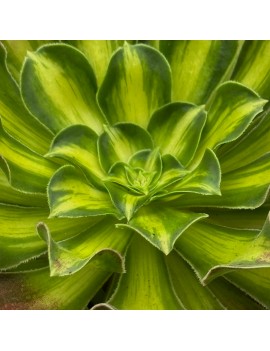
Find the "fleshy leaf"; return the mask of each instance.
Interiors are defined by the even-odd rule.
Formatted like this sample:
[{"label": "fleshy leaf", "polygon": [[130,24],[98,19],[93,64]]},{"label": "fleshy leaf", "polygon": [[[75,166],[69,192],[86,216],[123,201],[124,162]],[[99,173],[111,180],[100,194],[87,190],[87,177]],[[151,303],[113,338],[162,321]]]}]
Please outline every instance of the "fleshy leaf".
[{"label": "fleshy leaf", "polygon": [[48,195],[50,210],[50,217],[76,217],[93,216],[111,214],[119,218],[119,214],[117,210],[113,205],[107,192],[104,192],[95,188],[88,183],[83,173],[74,167],[68,165],[61,168],[54,174],[49,183],[48,188]]},{"label": "fleshy leaf", "polygon": [[24,273],[0,273],[0,310],[64,310],[85,309],[89,301],[96,293],[110,276],[110,272],[104,271],[98,268],[93,264],[89,263],[77,273],[70,276],[62,277],[50,277],[48,268]]},{"label": "fleshy leaf", "polygon": [[240,82],[245,85],[253,89],[259,93],[263,97],[270,100],[270,77],[269,73],[270,67],[270,44],[269,40],[259,40],[253,41],[249,40],[245,42],[238,62],[233,75],[233,79]]},{"label": "fleshy leaf", "polygon": [[55,133],[68,126],[74,124],[86,124],[98,134],[102,133],[102,126],[104,119],[100,111],[96,101],[96,93],[97,89],[96,80],[92,69],[86,58],[76,49],[64,44],[45,45],[34,53],[29,53],[23,67],[21,82],[22,95],[28,109],[46,126]]},{"label": "fleshy leaf", "polygon": [[[225,308],[229,310],[260,310],[264,309],[264,306],[256,301],[248,295],[247,296],[246,292],[232,284],[226,279],[222,277],[218,277],[213,281],[210,282],[207,286],[210,290]],[[225,277],[227,277],[232,273],[228,273]],[[246,270],[244,273],[245,274]]]},{"label": "fleshy leaf", "polygon": [[185,308],[191,310],[202,310],[206,309],[213,310],[220,310],[225,309],[208,287],[202,286],[198,279],[189,265],[178,255],[176,251],[172,251],[166,258],[166,260],[173,285],[178,297]]},{"label": "fleshy leaf", "polygon": [[209,209],[206,211],[209,216],[205,221],[221,226],[227,226],[229,222],[231,228],[248,229],[257,229],[261,230],[269,211],[268,205],[267,207],[261,207],[252,210],[222,209],[221,208]]},{"label": "fleshy leaf", "polygon": [[95,74],[97,80],[98,86],[100,86],[104,78],[110,59],[112,55],[118,48],[124,44],[124,40],[71,40],[65,41],[69,44],[78,48],[82,52],[83,52],[90,63],[92,67]]},{"label": "fleshy leaf", "polygon": [[111,200],[115,207],[119,212],[129,220],[130,220],[136,211],[147,202],[149,201],[149,195],[143,195],[140,193],[136,192],[132,189],[122,186],[112,181],[105,181],[105,185],[109,193]]},{"label": "fleshy leaf", "polygon": [[118,309],[136,310],[140,309],[153,310],[158,310],[163,309],[168,310],[183,309],[183,307],[177,298],[173,289],[169,278],[164,255],[146,241],[138,236],[135,236],[128,250],[126,257],[126,269],[127,273],[123,274],[120,279],[119,284],[114,294],[108,303]]},{"label": "fleshy leaf", "polygon": [[230,172],[222,175],[221,192],[222,196],[201,197],[191,194],[187,197],[187,196],[181,198],[181,206],[195,206],[232,208],[245,209],[253,209],[262,205],[266,199],[269,190],[270,164],[270,152],[256,161],[250,164]]},{"label": "fleshy leaf", "polygon": [[3,171],[0,168],[0,203],[7,204],[15,205],[30,206],[30,207],[34,206],[43,207],[47,208],[47,199],[45,194],[40,194],[28,193],[22,192],[17,189],[13,188],[9,183],[7,178]]},{"label": "fleshy leaf", "polygon": [[185,166],[191,161],[199,143],[201,132],[204,126],[206,118],[206,113],[203,106],[197,106],[186,103],[171,103],[156,111],[151,118],[149,123],[148,130],[153,138],[156,146],[160,147],[162,154],[169,154],[174,156]]},{"label": "fleshy leaf", "polygon": [[181,211],[168,207],[164,207],[159,203],[152,203],[140,209],[127,224],[118,224],[117,227],[122,228],[130,228],[136,231],[152,244],[167,255],[173,248],[175,242],[180,235],[193,223],[208,216],[206,214],[198,213],[194,213],[186,211]]},{"label": "fleshy leaf", "polygon": [[84,267],[89,262],[93,262],[97,266],[104,270],[123,273],[124,269],[124,260],[123,255],[125,252],[131,237],[129,230],[120,230],[115,228],[114,223],[111,219],[105,219],[107,220],[100,221],[88,229],[69,239],[59,242],[55,242],[50,233],[49,229],[45,224],[40,222],[37,227],[38,232],[41,238],[47,242],[49,255],[50,271],[50,276],[62,276],[75,273]]},{"label": "fleshy leaf", "polygon": [[35,51],[41,46],[45,44],[51,43],[53,41],[43,40],[2,40],[2,44],[3,43],[7,51],[7,64],[8,68],[15,80],[19,83],[20,79],[20,75],[23,63],[28,51]]},{"label": "fleshy leaf", "polygon": [[160,41],[160,49],[169,61],[172,71],[173,80],[172,101],[188,101],[197,104],[206,103],[216,86],[229,78],[238,56],[242,45],[241,41],[223,40],[204,40],[180,41]]},{"label": "fleshy leaf", "polygon": [[[0,120],[0,167],[4,172],[8,179],[11,186],[24,192],[45,193],[47,184],[50,177],[57,168],[56,164],[35,153],[17,141],[4,131]],[[31,177],[31,181],[29,183],[29,177]]]},{"label": "fleshy leaf", "polygon": [[50,142],[53,136],[51,132],[46,128],[28,112],[23,103],[21,97],[20,92],[18,87],[10,75],[5,64],[6,53],[2,45],[0,43],[0,78],[1,76],[0,85],[0,115],[3,121],[4,128],[15,138],[36,152],[43,154],[48,150]]},{"label": "fleshy leaf", "polygon": [[122,121],[135,123],[146,129],[151,114],[159,107],[170,101],[171,87],[171,77],[170,68],[164,57],[156,50],[148,46],[140,44],[132,46],[125,43],[123,48],[119,49],[111,58],[106,75],[98,93],[98,101],[104,113],[111,124]]},{"label": "fleshy leaf", "polygon": [[45,156],[52,157],[61,158],[68,161],[82,169],[90,181],[94,184],[101,185],[101,181],[106,175],[100,166],[97,147],[97,142],[98,138],[97,134],[88,127],[84,125],[74,125],[68,127],[57,134],[53,141],[49,153]]},{"label": "fleshy leaf", "polygon": [[186,192],[196,193],[204,195],[214,195],[212,194],[220,195],[220,189],[221,173],[219,163],[217,158],[213,151],[208,148],[205,152],[204,156],[199,165],[191,172],[186,175],[183,179],[178,182],[174,183],[166,189],[167,194],[179,193]]},{"label": "fleshy leaf", "polygon": [[[223,173],[226,173],[233,170],[244,166],[255,161],[266,154],[270,152],[270,146],[269,142],[270,138],[270,113],[269,109],[261,115],[257,125],[252,124],[243,136],[231,143],[227,145],[223,145],[221,149],[218,152],[218,158],[219,158]],[[252,152],[247,152],[248,150],[252,150]]]},{"label": "fleshy leaf", "polygon": [[137,125],[129,123],[119,123],[112,127],[105,125],[105,131],[99,138],[98,143],[100,162],[103,167],[107,172],[111,167],[111,166],[117,162],[127,162],[132,155],[138,151],[146,149],[153,149],[153,143],[151,137],[147,131]]},{"label": "fleshy leaf", "polygon": [[269,255],[270,245],[270,230],[269,217],[260,233],[258,230],[252,230],[236,229],[201,223],[194,225],[183,234],[176,243],[176,247],[196,270],[202,282],[205,283],[220,275],[222,275],[231,270],[254,268],[270,267],[270,259]]},{"label": "fleshy leaf", "polygon": [[96,218],[64,219],[47,219],[48,215],[48,209],[1,205],[0,203],[0,225],[1,229],[0,234],[0,269],[5,270],[29,260],[46,252],[47,248],[37,235],[35,227],[39,221],[46,221],[51,227],[54,237],[60,240],[66,239],[79,233],[92,225],[97,221]]},{"label": "fleshy leaf", "polygon": [[179,180],[180,180],[187,175],[190,171],[184,168],[181,164],[174,156],[167,154],[162,156],[162,172],[161,176],[158,181],[158,187],[162,189],[163,188]]},{"label": "fleshy leaf", "polygon": [[267,101],[260,98],[255,92],[236,82],[226,82],[219,86],[214,96],[213,101],[208,112],[206,123],[202,133],[201,139],[198,147],[199,153],[197,154],[202,155],[205,149],[209,148],[213,149],[222,144],[230,142],[238,138],[245,130],[257,114],[263,110],[263,107]]},{"label": "fleshy leaf", "polygon": [[249,294],[253,298],[264,306],[268,309],[270,309],[270,268],[259,268],[257,269],[247,269],[243,271],[239,271],[226,274],[227,279],[242,290]]}]

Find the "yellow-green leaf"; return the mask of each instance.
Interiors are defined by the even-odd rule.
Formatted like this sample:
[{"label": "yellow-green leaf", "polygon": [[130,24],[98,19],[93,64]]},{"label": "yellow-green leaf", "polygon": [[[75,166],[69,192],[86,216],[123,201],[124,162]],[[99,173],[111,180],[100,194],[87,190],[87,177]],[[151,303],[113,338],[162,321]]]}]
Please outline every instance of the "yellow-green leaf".
[{"label": "yellow-green leaf", "polygon": [[53,44],[44,46],[34,53],[29,53],[22,70],[21,87],[22,95],[28,109],[45,125],[53,132],[56,133],[68,126],[74,124],[86,124],[98,134],[102,133],[102,125],[105,120],[97,105],[96,98],[97,87],[95,77],[92,69],[85,56],[76,49],[68,45],[62,44]]},{"label": "yellow-green leaf", "polygon": [[98,93],[98,101],[109,122],[114,125],[117,122],[130,122],[135,123],[144,128],[147,127],[151,114],[159,107],[170,101],[171,89],[171,77],[170,68],[164,57],[156,50],[148,46],[140,44],[133,46],[126,43],[123,48],[119,49],[111,58],[106,75]]},{"label": "yellow-green leaf", "polygon": [[132,155],[138,151],[146,149],[153,149],[153,143],[151,137],[147,131],[137,125],[129,123],[118,123],[112,127],[110,126],[105,126],[105,131],[99,138],[98,143],[99,155],[101,164],[107,172],[116,162],[127,162]]},{"label": "yellow-green leaf", "polygon": [[48,195],[50,210],[50,217],[78,217],[93,216],[111,214],[119,218],[119,213],[113,205],[107,192],[105,192],[93,187],[87,180],[83,173],[74,167],[68,165],[61,168],[54,174],[49,183],[48,188]]},{"label": "yellow-green leaf", "polygon": [[169,154],[174,156],[185,166],[191,161],[198,145],[203,127],[206,119],[206,112],[204,111],[204,107],[200,106],[199,107],[188,103],[171,103],[156,111],[151,118],[148,126],[148,130],[153,138],[156,147],[160,147],[162,154]]},{"label": "yellow-green leaf", "polygon": [[46,128],[35,118],[28,112],[23,103],[18,86],[11,77],[7,69],[5,62],[6,53],[2,45],[0,43],[0,115],[5,129],[15,138],[36,152],[43,154],[47,152],[51,140],[53,136],[51,132]]},{"label": "yellow-green leaf", "polygon": [[229,78],[238,56],[242,45],[241,41],[221,40],[204,40],[180,41],[160,41],[160,49],[169,61],[172,71],[173,80],[172,101],[186,101],[198,104],[206,103],[211,96],[216,86]]},{"label": "yellow-green leaf", "polygon": [[98,135],[88,127],[84,125],[74,125],[68,127],[57,134],[52,143],[49,153],[46,154],[46,157],[60,158],[66,160],[82,169],[91,183],[95,185],[101,186],[102,184],[101,180],[107,175],[100,166],[97,145]]},{"label": "yellow-green leaf", "polygon": [[168,207],[162,207],[160,203],[152,203],[141,208],[127,224],[120,224],[116,227],[123,228],[130,228],[136,231],[152,244],[167,255],[173,248],[175,242],[180,235],[191,225],[195,222],[208,216],[206,214],[198,213],[194,213],[186,211],[181,211]]},{"label": "yellow-green leaf", "polygon": [[37,227],[38,232],[41,238],[47,242],[49,255],[50,271],[51,276],[62,276],[76,273],[78,271],[91,261],[104,270],[111,271],[115,271],[120,273],[124,273],[124,254],[131,237],[130,231],[126,230],[120,230],[115,228],[115,222],[111,219],[106,219],[102,221],[100,219],[89,228],[85,228],[82,232],[71,238],[57,242],[52,237],[49,229],[45,224],[40,222]]},{"label": "yellow-green leaf", "polygon": [[155,248],[146,241],[138,236],[135,236],[128,250],[126,257],[126,273],[121,276],[118,286],[112,298],[107,302],[118,309],[135,310],[141,309],[152,310],[170,310],[183,309],[183,307],[176,296],[168,275],[164,254]]}]

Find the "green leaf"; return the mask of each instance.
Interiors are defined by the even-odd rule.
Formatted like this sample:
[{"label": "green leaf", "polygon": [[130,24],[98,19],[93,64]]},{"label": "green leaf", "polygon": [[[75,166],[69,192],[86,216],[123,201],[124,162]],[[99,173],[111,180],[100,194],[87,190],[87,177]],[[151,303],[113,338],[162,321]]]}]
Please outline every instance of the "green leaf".
[{"label": "green leaf", "polygon": [[[229,310],[260,310],[265,308],[260,304],[254,300],[241,289],[238,288],[222,277],[217,277],[214,281],[210,282],[207,286],[210,290],[225,308]],[[230,273],[225,276],[226,278],[232,274]],[[246,269],[244,273],[245,276]]]},{"label": "green leaf", "polygon": [[103,168],[107,171],[111,168],[111,166],[117,162],[121,161],[127,163],[129,159],[132,155],[138,151],[146,149],[153,149],[153,143],[151,137],[147,131],[137,125],[129,123],[119,123],[112,127],[105,125],[105,132],[99,137],[98,144],[99,155],[101,164]]},{"label": "green leaf", "polygon": [[108,302],[109,304],[118,309],[137,310],[168,310],[183,309],[183,307],[176,296],[170,281],[165,261],[165,256],[158,250],[137,235],[133,240],[128,250],[126,257],[126,273],[121,276],[118,286],[113,296]]},{"label": "green leaf", "polygon": [[270,268],[259,268],[257,269],[247,269],[243,271],[239,271],[226,274],[226,278],[257,301],[268,309],[270,309]]},{"label": "green leaf", "polygon": [[104,113],[111,124],[121,121],[132,122],[146,128],[151,115],[157,108],[170,101],[171,87],[171,77],[170,68],[166,60],[157,50],[145,45],[132,45],[125,44],[123,48],[119,49],[111,58],[106,75],[98,93],[98,101]]},{"label": "green leaf", "polygon": [[199,151],[197,157],[201,156],[206,148],[210,148],[212,149],[224,143],[230,142],[238,138],[245,130],[257,114],[263,110],[263,107],[267,101],[260,98],[256,93],[240,84],[235,82],[226,82],[219,86],[214,96],[212,105],[209,110],[207,120],[203,131],[198,149]]},{"label": "green leaf", "polygon": [[121,186],[113,181],[105,181],[105,185],[109,193],[111,200],[114,205],[123,216],[130,220],[134,214],[142,206],[149,201],[150,197],[149,195],[143,195],[140,193],[134,191],[133,189]]},{"label": "green leaf", "polygon": [[12,136],[28,147],[37,152],[43,154],[48,151],[50,140],[52,139],[52,135],[48,129],[46,128],[27,111],[22,101],[19,89],[18,87],[10,75],[5,64],[6,53],[2,45],[0,43],[0,78],[1,76],[0,85],[0,115],[2,119],[4,127]]},{"label": "green leaf", "polygon": [[82,169],[91,183],[101,186],[101,181],[106,175],[100,165],[99,160],[97,146],[97,142],[98,138],[97,134],[88,127],[84,125],[74,125],[66,128],[56,135],[51,145],[49,153],[47,153],[46,157],[61,158],[68,161]]},{"label": "green leaf", "polygon": [[124,44],[124,40],[71,40],[65,41],[69,44],[78,48],[82,52],[83,52],[90,63],[92,67],[95,74],[97,81],[99,87],[103,80],[106,73],[109,62],[112,55],[118,48]]},{"label": "green leaf", "polygon": [[136,231],[152,244],[167,255],[173,248],[175,242],[180,235],[193,223],[208,216],[206,214],[198,213],[194,213],[186,211],[181,211],[168,207],[163,207],[158,203],[152,203],[140,209],[127,224],[118,224],[117,227],[122,228],[130,228]]},{"label": "green leaf", "polygon": [[97,266],[104,270],[123,273],[124,269],[124,259],[123,255],[126,250],[131,237],[129,230],[120,230],[115,228],[115,222],[110,219],[105,220],[101,221],[80,233],[72,238],[59,242],[55,242],[52,237],[48,228],[45,224],[40,222],[37,227],[38,232],[41,238],[47,242],[49,255],[50,271],[50,276],[61,276],[73,274],[81,269],[91,261]]},{"label": "green leaf", "polygon": [[88,228],[96,222],[96,219],[83,218],[77,219],[47,219],[48,215],[48,210],[39,208],[28,207],[10,206],[0,204],[0,225],[1,229],[0,234],[0,268],[5,270],[29,260],[46,252],[47,248],[43,241],[38,236],[35,229],[36,225],[39,221],[45,221],[50,225],[54,237],[60,240],[66,239],[75,235]]},{"label": "green leaf", "polygon": [[168,154],[162,156],[162,173],[158,181],[158,183],[157,188],[161,189],[181,179],[189,173],[190,171],[184,168],[181,164],[174,156]]},{"label": "green leaf", "polygon": [[[132,184],[134,182],[139,184],[138,189],[145,190],[146,194],[154,188],[158,181],[160,177],[162,169],[162,162],[160,154],[158,149],[152,150],[143,150],[136,153],[129,159],[129,164],[133,170],[135,178],[130,179]],[[126,169],[128,178],[130,177],[128,172],[129,168]],[[141,182],[139,178],[138,179],[138,174],[142,176]],[[137,179],[136,178],[137,175]]]},{"label": "green leaf", "polygon": [[0,310],[64,310],[85,309],[88,303],[102,286],[111,274],[98,268],[93,264],[88,264],[78,272],[70,276],[62,277],[50,277],[48,268],[24,273],[0,273]]},{"label": "green leaf", "polygon": [[108,194],[91,186],[81,171],[70,165],[62,167],[54,174],[49,183],[48,188],[48,195],[50,210],[50,217],[76,217],[93,216],[111,214],[119,218],[119,214],[117,210],[113,205]]},{"label": "green leaf", "polygon": [[172,103],[165,106],[155,112],[151,118],[148,126],[148,130],[153,138],[156,146],[160,147],[162,154],[169,154],[174,156],[185,166],[191,161],[199,143],[201,132],[204,126],[206,118],[206,113],[204,110],[204,106],[196,106],[191,104],[178,102],[180,103]]},{"label": "green leaf", "polygon": [[3,43],[7,51],[7,64],[8,68],[15,80],[19,83],[20,79],[20,75],[23,63],[28,51],[35,51],[41,46],[45,44],[51,43],[53,41],[43,40],[2,40],[2,44]]},{"label": "green leaf", "polygon": [[32,207],[33,206],[43,207],[47,208],[47,199],[45,194],[40,194],[28,193],[22,192],[17,189],[13,188],[9,183],[7,178],[3,171],[0,168],[0,203],[16,205],[28,206]]},{"label": "green leaf", "polygon": [[213,151],[209,149],[207,149],[199,165],[191,172],[186,175],[183,179],[178,182],[174,183],[166,189],[167,195],[178,193],[183,193],[187,192],[196,193],[204,195],[214,195],[212,194],[220,195],[220,189],[221,173],[219,163],[217,158]]},{"label": "green leaf", "polygon": [[240,82],[245,85],[253,89],[259,93],[263,97],[270,100],[270,76],[269,72],[270,68],[270,42],[267,40],[257,40],[255,41],[247,40],[244,45],[235,70],[233,75],[233,79]]},{"label": "green leaf", "polygon": [[[225,173],[244,166],[255,161],[266,154],[270,152],[270,147],[269,143],[270,137],[270,120],[269,109],[261,115],[257,125],[253,125],[257,121],[257,117],[256,119],[243,136],[231,143],[223,146],[218,152],[218,156],[222,169],[223,173]],[[247,152],[248,148],[252,150],[252,152]]]},{"label": "green leaf", "polygon": [[[0,167],[3,171],[8,179],[11,186],[24,192],[45,193],[47,184],[50,177],[57,168],[57,165],[51,161],[46,159],[38,154],[37,154],[21,144],[4,131],[0,121]],[[30,176],[31,181],[28,180]]]},{"label": "green leaf", "polygon": [[208,287],[202,286],[198,279],[189,265],[178,255],[176,251],[172,251],[166,258],[166,260],[173,285],[178,297],[185,308],[191,310],[219,310],[224,309],[223,305],[222,305]]},{"label": "green leaf", "polygon": [[86,124],[98,134],[102,133],[102,126],[104,119],[98,107],[96,100],[97,87],[95,77],[92,69],[86,58],[76,49],[64,44],[55,44],[41,47],[36,53],[28,53],[28,57],[24,63],[21,80],[21,85],[22,95],[28,109],[45,125],[53,132],[56,133],[68,126],[74,124]]},{"label": "green leaf", "polygon": [[205,283],[220,275],[232,270],[252,268],[270,267],[270,261],[269,253],[270,245],[270,225],[268,217],[262,231],[255,230],[233,229],[234,228],[221,227],[207,223],[198,223],[194,225],[181,236],[175,245],[188,262],[195,268],[202,282]]},{"label": "green leaf", "polygon": [[173,81],[172,98],[173,101],[188,101],[197,104],[206,103],[215,88],[222,82],[229,78],[238,56],[242,45],[241,41],[219,40],[204,40],[180,41],[160,41],[160,50],[165,55],[169,62],[172,70]]},{"label": "green leaf", "polygon": [[240,209],[253,209],[262,205],[266,199],[269,190],[270,164],[270,152],[256,161],[248,165],[227,173],[222,176],[221,189],[222,196],[200,197],[192,194],[181,198],[181,206],[218,207]]},{"label": "green leaf", "polygon": [[209,216],[205,221],[221,226],[227,226],[229,222],[231,228],[248,229],[257,229],[261,230],[263,226],[269,211],[269,208],[265,207],[261,207],[256,209],[251,210],[223,209],[219,208],[213,209],[207,209],[207,213]]}]

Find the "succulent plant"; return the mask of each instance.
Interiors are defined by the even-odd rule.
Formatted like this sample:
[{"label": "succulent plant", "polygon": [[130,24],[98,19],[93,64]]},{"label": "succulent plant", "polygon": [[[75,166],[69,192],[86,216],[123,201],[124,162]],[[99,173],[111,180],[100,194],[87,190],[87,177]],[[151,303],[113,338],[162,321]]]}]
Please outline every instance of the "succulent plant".
[{"label": "succulent plant", "polygon": [[2,41],[0,48],[0,169],[0,309],[268,309],[270,305],[270,233],[268,192],[270,181],[270,122],[267,102],[270,97],[270,41],[148,41],[144,42],[94,41],[40,42],[36,41]]}]

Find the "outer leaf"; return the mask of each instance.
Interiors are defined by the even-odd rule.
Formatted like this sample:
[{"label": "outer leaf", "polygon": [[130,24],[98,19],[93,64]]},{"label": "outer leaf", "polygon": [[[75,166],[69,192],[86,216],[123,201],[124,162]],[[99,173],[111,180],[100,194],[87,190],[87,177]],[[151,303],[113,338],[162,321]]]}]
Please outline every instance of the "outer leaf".
[{"label": "outer leaf", "polygon": [[217,300],[215,296],[208,287],[203,287],[188,264],[178,255],[176,251],[172,251],[166,258],[166,260],[174,288],[181,302],[186,309],[199,310],[203,310],[207,309],[214,310],[220,310],[224,308],[221,303]]},{"label": "outer leaf", "polygon": [[111,124],[121,121],[125,121],[135,123],[146,129],[150,117],[153,111],[159,107],[170,101],[171,81],[170,69],[168,63],[158,51],[146,45],[137,45],[133,46],[126,44],[123,48],[118,50],[112,57],[104,80],[100,88],[98,95],[98,100],[101,107],[107,118]]},{"label": "outer leaf", "polygon": [[[254,300],[242,290],[238,288],[222,277],[217,277],[214,281],[210,282],[207,286],[210,290],[226,309],[233,310],[260,310],[265,308],[260,304]],[[230,273],[225,276],[227,277],[231,275]],[[245,270],[244,275],[247,270]]]},{"label": "outer leaf", "polygon": [[153,149],[153,143],[150,135],[142,128],[137,125],[129,123],[119,123],[112,127],[105,126],[105,132],[99,137],[98,144],[100,161],[102,166],[107,171],[111,168],[114,163],[121,161],[127,163],[129,159],[132,155],[138,151],[146,149]]},{"label": "outer leaf", "polygon": [[124,44],[124,40],[71,40],[66,42],[76,47],[85,54],[85,55],[93,68],[93,70],[97,79],[98,86],[100,86],[104,78],[110,59],[112,55],[118,48]]},{"label": "outer leaf", "polygon": [[169,207],[163,207],[159,204],[151,203],[151,204],[140,209],[136,215],[130,220],[128,224],[120,224],[116,226],[120,228],[125,227],[133,229],[141,235],[152,244],[167,255],[173,248],[175,242],[180,235],[193,223],[208,216],[206,214],[198,213],[194,213],[186,211],[179,211]]},{"label": "outer leaf", "polygon": [[95,96],[97,89],[95,77],[92,69],[86,58],[76,49],[64,44],[42,46],[36,53],[29,53],[23,67],[21,85],[22,95],[25,102],[30,111],[46,126],[55,133],[70,125],[82,123],[87,125],[99,135],[102,131],[102,126],[104,119],[97,105]]},{"label": "outer leaf", "polygon": [[106,175],[100,165],[99,160],[97,146],[98,135],[88,127],[84,125],[73,125],[61,131],[54,139],[49,152],[46,156],[51,157],[61,158],[68,161],[81,168],[93,184],[101,185],[101,179],[105,178]]},{"label": "outer leaf", "polygon": [[0,170],[0,203],[17,205],[30,206],[30,207],[34,206],[43,207],[47,208],[47,199],[45,194],[39,194],[25,193],[13,188],[9,183],[5,174]]},{"label": "outer leaf", "polygon": [[56,310],[65,310],[84,309],[88,303],[109,277],[111,273],[101,270],[92,264],[88,264],[77,273],[66,277],[49,277],[49,271],[47,268],[31,272],[21,273],[4,273],[0,274],[0,309],[5,310]]},{"label": "outer leaf", "polygon": [[173,82],[173,101],[188,101],[197,104],[206,103],[215,88],[222,82],[229,78],[238,56],[242,45],[240,41],[219,40],[219,41],[194,40],[192,41],[160,41],[160,49],[169,61],[172,70]]},{"label": "outer leaf", "polygon": [[[225,173],[244,166],[255,161],[266,154],[270,152],[270,147],[269,143],[270,137],[270,121],[269,108],[260,118],[257,125],[252,124],[246,132],[242,137],[227,145],[222,146],[218,153],[218,157],[220,161],[223,173]],[[252,152],[247,152],[247,150],[252,150]]]},{"label": "outer leaf", "polygon": [[99,223],[71,238],[58,243],[54,241],[47,226],[43,223],[39,223],[37,230],[42,239],[47,242],[49,254],[50,272],[51,276],[62,276],[70,274],[73,274],[81,269],[90,261],[104,270],[123,273],[124,269],[124,259],[122,255],[124,254],[131,237],[129,230],[117,230],[114,226],[114,221],[107,219]]},{"label": "outer leaf", "polygon": [[73,166],[63,166],[52,177],[48,186],[48,195],[50,210],[50,217],[72,217],[95,216],[99,215],[112,214],[118,217],[119,215],[118,211],[112,204],[108,194],[91,186],[87,181],[83,174]]},{"label": "outer leaf", "polygon": [[268,100],[270,97],[270,76],[269,72],[270,68],[270,43],[268,40],[264,41],[260,40],[254,41],[246,41],[240,56],[238,63],[234,72],[233,79],[238,81],[248,86],[258,92],[262,96]]},{"label": "outer leaf", "polygon": [[223,143],[231,142],[240,136],[248,126],[257,114],[263,110],[263,107],[267,101],[262,99],[254,92],[240,84],[233,82],[226,82],[220,86],[217,90],[210,108],[204,130],[203,131],[199,147],[198,146],[199,156],[203,154],[205,148],[214,148]]},{"label": "outer leaf", "polygon": [[214,195],[212,194],[220,195],[220,189],[221,173],[219,163],[213,151],[209,149],[205,153],[203,158],[197,168],[191,172],[186,175],[183,179],[178,182],[174,183],[166,189],[168,195],[169,194],[187,192],[196,193],[204,195]]},{"label": "outer leaf", "polygon": [[183,308],[176,296],[169,279],[168,273],[163,254],[138,236],[136,236],[133,241],[126,255],[126,267],[127,273],[121,276],[118,287],[115,293],[108,302],[113,306],[119,309],[124,309],[135,310],[139,309],[156,310],[163,309],[167,310],[182,309]]},{"label": "outer leaf", "polygon": [[270,245],[270,226],[268,218],[262,231],[252,230],[245,230],[235,229],[200,223],[193,226],[176,242],[176,247],[191,264],[196,270],[203,283],[208,281],[231,270],[238,269],[270,267],[269,253]]},{"label": "outer leaf", "polygon": [[43,45],[51,42],[52,41],[44,40],[1,40],[4,45],[6,49],[8,54],[7,57],[7,64],[8,68],[12,75],[18,83],[20,80],[20,74],[24,59],[27,54],[28,51],[34,51],[38,49],[39,47]]},{"label": "outer leaf", "polygon": [[5,270],[22,263],[45,252],[47,248],[43,241],[37,236],[35,228],[37,223],[42,220],[48,222],[52,230],[53,235],[59,240],[68,238],[77,234],[94,224],[98,220],[86,218],[78,219],[53,219],[47,220],[48,214],[48,210],[39,208],[23,207],[0,205],[0,225],[1,229],[0,234],[0,268]]},{"label": "outer leaf", "polygon": [[181,198],[181,206],[217,207],[245,209],[253,209],[262,205],[266,199],[269,187],[270,168],[270,155],[269,153],[250,164],[223,175],[221,186],[221,191],[222,197],[212,196],[208,198],[191,195],[190,196]]},{"label": "outer leaf", "polygon": [[[4,172],[9,180],[10,184],[15,188],[25,192],[31,192],[44,193],[49,179],[53,173],[57,168],[56,164],[35,153],[21,144],[4,131],[0,120],[0,167]],[[31,182],[29,182],[29,177],[31,177]]]},{"label": "outer leaf", "polygon": [[258,269],[247,269],[244,271],[239,271],[231,273],[226,275],[227,279],[254,298],[257,301],[262,304],[268,309],[270,309],[270,268],[260,268]]},{"label": "outer leaf", "polygon": [[235,210],[227,209],[207,209],[207,214],[210,216],[205,220],[213,224],[216,224],[220,226],[227,226],[229,222],[230,227],[234,228],[245,229],[256,229],[261,230],[264,224],[266,218],[268,214],[269,210],[268,206],[266,207],[261,207],[256,209],[250,210],[241,210],[233,209]]},{"label": "outer leaf", "polygon": [[206,119],[206,113],[203,106],[199,107],[188,103],[171,103],[156,111],[151,118],[148,129],[154,140],[156,146],[160,147],[162,154],[169,154],[174,156],[185,166],[191,161],[198,145],[203,127]]},{"label": "outer leaf", "polygon": [[25,145],[37,152],[43,154],[47,152],[52,135],[46,128],[29,113],[22,102],[20,92],[17,85],[11,77],[8,71],[5,63],[6,53],[2,45],[0,43],[0,78],[1,76],[0,85],[0,115],[3,121],[3,125],[8,132]]}]

